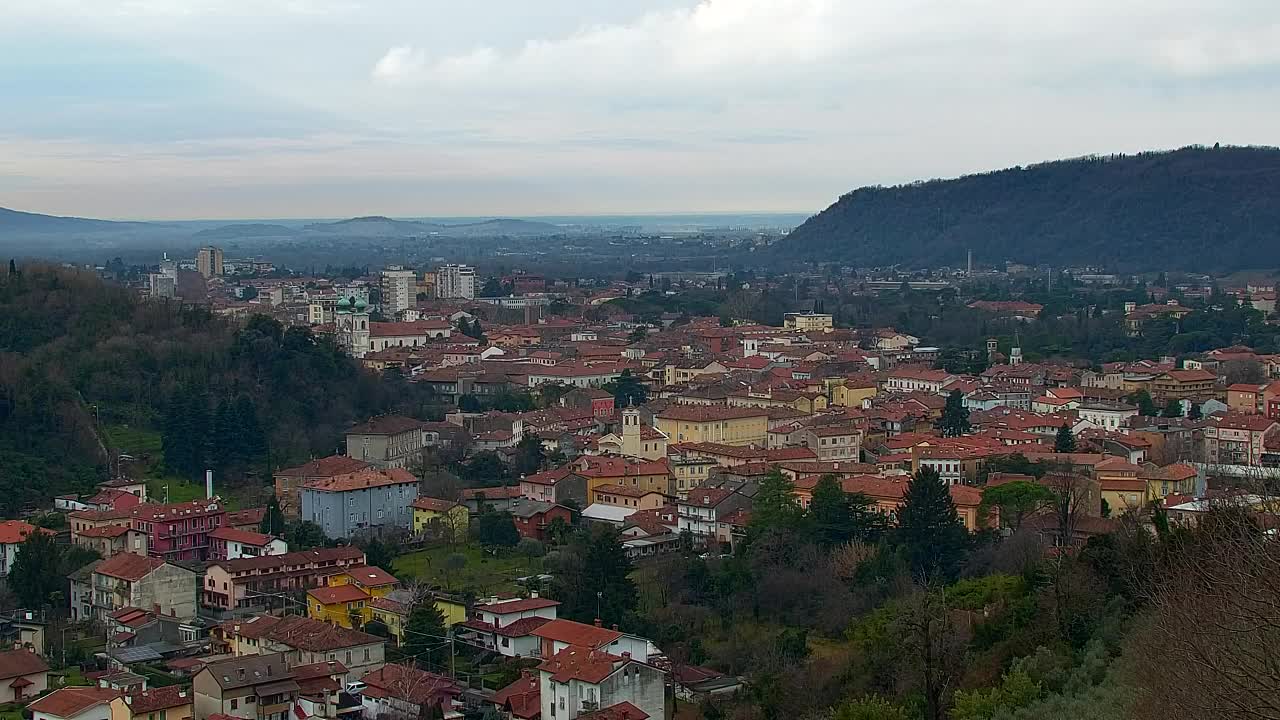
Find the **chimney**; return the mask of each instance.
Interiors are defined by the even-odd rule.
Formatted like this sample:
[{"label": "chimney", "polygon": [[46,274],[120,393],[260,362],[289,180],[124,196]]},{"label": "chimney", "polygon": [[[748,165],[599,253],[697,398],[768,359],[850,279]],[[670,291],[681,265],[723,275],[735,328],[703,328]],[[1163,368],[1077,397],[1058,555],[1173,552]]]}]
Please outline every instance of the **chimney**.
[{"label": "chimney", "polygon": [[597,627],[602,627],[602,621],[599,617],[594,620],[594,625]]},{"label": "chimney", "polygon": [[621,656],[624,660],[629,660],[633,657],[632,656],[630,652],[623,652],[622,651]]},{"label": "chimney", "polygon": [[612,624],[611,629],[614,631],[619,631],[619,626],[617,623],[613,623],[615,624]]},{"label": "chimney", "polygon": [[534,590],[530,592],[530,597],[531,599],[535,599],[539,598],[539,592],[536,590]]}]

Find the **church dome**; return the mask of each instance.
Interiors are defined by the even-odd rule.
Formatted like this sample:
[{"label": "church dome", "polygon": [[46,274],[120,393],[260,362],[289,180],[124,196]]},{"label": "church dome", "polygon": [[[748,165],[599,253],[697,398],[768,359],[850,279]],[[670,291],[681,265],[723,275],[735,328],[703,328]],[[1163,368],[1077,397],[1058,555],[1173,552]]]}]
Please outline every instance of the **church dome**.
[{"label": "church dome", "polygon": [[336,306],[339,309],[345,309],[350,307],[352,303],[350,298],[344,297],[337,301]]},{"label": "church dome", "polygon": [[363,310],[367,307],[367,303],[365,299],[361,298],[357,298],[355,301],[354,306],[356,310]]}]

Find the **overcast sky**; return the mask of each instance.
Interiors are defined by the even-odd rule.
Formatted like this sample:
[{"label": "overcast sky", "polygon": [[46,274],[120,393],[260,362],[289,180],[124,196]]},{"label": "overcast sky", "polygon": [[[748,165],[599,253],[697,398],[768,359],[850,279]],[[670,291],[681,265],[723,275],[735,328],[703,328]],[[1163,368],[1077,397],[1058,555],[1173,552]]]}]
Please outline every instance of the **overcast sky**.
[{"label": "overcast sky", "polygon": [[204,218],[477,215],[698,211],[817,211],[854,186],[948,176],[1069,156],[1207,144],[1280,144],[1280,0],[344,0],[5,0],[0,3],[0,206],[42,212],[117,218]]}]

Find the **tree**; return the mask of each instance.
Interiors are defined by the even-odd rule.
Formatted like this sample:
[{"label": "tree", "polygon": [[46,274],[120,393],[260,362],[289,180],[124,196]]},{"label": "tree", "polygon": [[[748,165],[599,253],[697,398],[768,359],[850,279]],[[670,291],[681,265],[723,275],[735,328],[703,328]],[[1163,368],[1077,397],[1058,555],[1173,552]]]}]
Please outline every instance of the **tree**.
[{"label": "tree", "polygon": [[1199,420],[1203,418],[1203,414],[1201,405],[1193,401],[1189,403],[1189,409],[1187,417],[1192,420]]},{"label": "tree", "polygon": [[776,468],[760,481],[757,493],[753,500],[749,529],[753,535],[770,530],[794,531],[798,529],[804,514],[794,493],[794,484]]},{"label": "tree", "polygon": [[372,567],[376,567],[389,570],[392,566],[394,558],[394,549],[377,537],[373,537],[364,544],[363,548],[366,558],[365,565]]},{"label": "tree", "polygon": [[965,642],[942,593],[919,591],[908,597],[902,602],[891,625],[891,635],[897,642],[903,667],[918,686],[923,696],[926,720],[942,720],[946,717],[947,697],[963,669]]},{"label": "tree", "polygon": [[631,332],[628,337],[629,342],[634,343],[642,342],[648,337],[648,327],[641,325],[637,325]]},{"label": "tree", "polygon": [[878,696],[868,696],[846,702],[836,707],[831,715],[831,720],[909,720],[910,717],[904,709]]},{"label": "tree", "polygon": [[557,574],[553,588],[557,599],[562,602],[562,611],[566,617],[588,623],[598,619],[605,624],[622,624],[630,621],[638,603],[638,591],[630,576],[633,567],[622,546],[617,530],[609,527],[596,526],[578,536],[570,548],[580,559],[580,565],[571,571]]},{"label": "tree", "polygon": [[513,456],[513,470],[515,474],[522,476],[535,474],[541,470],[546,460],[546,455],[541,439],[534,434],[526,434],[516,446]]},{"label": "tree", "polygon": [[38,610],[48,604],[56,606],[65,603],[65,599],[59,599],[64,583],[64,577],[60,572],[63,550],[55,541],[52,533],[34,532],[19,544],[8,578],[8,584],[18,596],[24,607]]},{"label": "tree", "polygon": [[497,277],[490,276],[486,281],[481,290],[481,296],[489,298],[496,297],[500,297],[506,294],[503,289],[501,283]]},{"label": "tree", "polygon": [[11,258],[9,262],[9,276],[17,276],[17,269],[15,260]]},{"label": "tree", "polygon": [[898,527],[895,533],[896,542],[905,550],[913,575],[926,582],[951,580],[957,576],[967,548],[968,534],[958,515],[947,485],[933,468],[922,467],[908,484],[903,504],[898,511]]},{"label": "tree", "polygon": [[1147,417],[1154,417],[1158,415],[1157,409],[1148,391],[1144,390],[1139,390],[1127,396],[1126,400],[1130,403],[1138,406],[1140,415]]},{"label": "tree", "polygon": [[512,515],[507,512],[490,512],[479,514],[476,520],[476,538],[483,545],[489,547],[514,547],[518,544],[520,536],[514,524]]},{"label": "tree", "polygon": [[604,389],[613,393],[616,407],[631,407],[641,405],[647,401],[647,387],[631,374],[630,369],[625,369],[617,380],[605,385]]},{"label": "tree", "polygon": [[1077,447],[1076,440],[1068,424],[1065,421],[1059,428],[1055,439],[1054,450],[1055,453],[1075,453]]},{"label": "tree", "polygon": [[280,537],[284,535],[286,531],[286,523],[277,498],[273,494],[268,502],[267,507],[259,527],[259,531],[264,534]]},{"label": "tree", "polygon": [[1035,482],[1023,481],[1013,481],[984,489],[979,512],[985,514],[994,508],[999,514],[999,519],[1002,526],[1016,532],[1026,518],[1053,504],[1056,495],[1048,488]]},{"label": "tree", "polygon": [[948,395],[942,415],[938,422],[938,426],[944,437],[957,437],[969,433],[971,429],[969,417],[970,413],[968,408],[964,407],[963,395],[959,389],[951,391]]},{"label": "tree", "polygon": [[423,669],[429,668],[431,652],[442,650],[442,644],[447,643],[447,630],[446,619],[431,597],[425,597],[414,606],[409,615],[404,632],[403,652]]},{"label": "tree", "polygon": [[310,521],[303,520],[287,524],[285,532],[285,538],[292,552],[311,548],[323,547],[328,543],[328,539],[319,525]]},{"label": "tree", "polygon": [[1177,418],[1183,416],[1183,404],[1182,400],[1174,398],[1170,398],[1167,403],[1162,413],[1162,416],[1168,418]]},{"label": "tree", "polygon": [[460,553],[450,553],[444,560],[443,568],[446,581],[446,586],[453,590],[453,585],[452,581],[457,572],[465,568],[468,562],[467,557]]},{"label": "tree", "polygon": [[1044,481],[1054,496],[1051,506],[1058,528],[1058,543],[1060,547],[1070,547],[1074,540],[1076,528],[1080,517],[1092,514],[1090,505],[1094,494],[1090,487],[1091,481],[1086,475],[1078,473],[1070,466],[1045,474]]},{"label": "tree", "polygon": [[875,540],[883,529],[883,520],[879,513],[872,510],[870,502],[864,495],[846,493],[835,475],[826,475],[819,479],[812,492],[812,497],[806,516],[807,526],[815,542],[825,547],[833,547],[854,540]]}]

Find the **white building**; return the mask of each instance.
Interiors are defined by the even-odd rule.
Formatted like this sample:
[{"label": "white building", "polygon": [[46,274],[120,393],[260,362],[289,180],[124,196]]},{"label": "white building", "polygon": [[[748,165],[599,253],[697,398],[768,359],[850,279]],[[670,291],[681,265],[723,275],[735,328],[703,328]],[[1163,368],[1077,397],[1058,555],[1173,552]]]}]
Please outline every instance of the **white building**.
[{"label": "white building", "polygon": [[606,717],[646,717],[653,720],[666,718],[665,697],[665,672],[636,659],[629,653],[618,654],[579,646],[571,646],[559,651],[538,665],[540,680],[541,717],[568,720],[575,720],[580,714],[613,709]]},{"label": "white building", "polygon": [[475,269],[469,266],[449,264],[439,268],[437,272],[437,296],[442,299],[475,299]]},{"label": "white building", "polygon": [[1138,415],[1138,408],[1126,404],[1097,402],[1081,404],[1077,409],[1079,419],[1075,431],[1089,427],[1107,430],[1115,430],[1124,426],[1127,419]]},{"label": "white building", "polygon": [[392,316],[414,306],[416,299],[417,280],[415,272],[394,264],[381,272],[381,303],[384,314]]},{"label": "white building", "polygon": [[199,248],[197,253],[196,264],[198,272],[205,278],[224,275],[224,254],[222,248],[211,246]]}]

